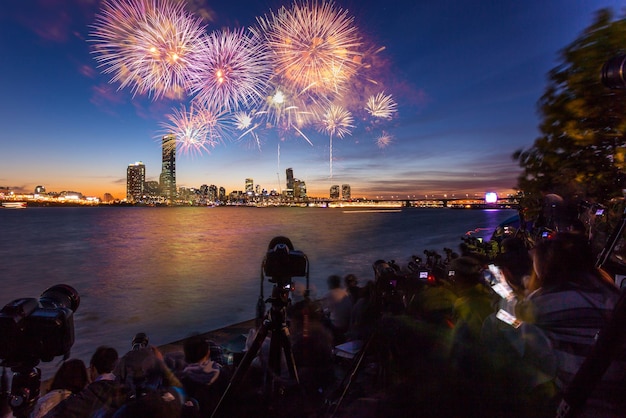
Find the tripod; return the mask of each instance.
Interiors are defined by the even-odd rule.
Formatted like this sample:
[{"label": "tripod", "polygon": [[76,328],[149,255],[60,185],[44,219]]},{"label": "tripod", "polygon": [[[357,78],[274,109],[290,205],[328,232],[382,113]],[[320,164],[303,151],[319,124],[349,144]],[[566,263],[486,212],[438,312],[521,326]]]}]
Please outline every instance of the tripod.
[{"label": "tripod", "polygon": [[277,280],[273,287],[272,294],[264,303],[271,303],[271,308],[265,316],[258,330],[250,349],[246,352],[213,412],[212,417],[217,417],[221,405],[227,400],[231,390],[238,387],[270,331],[271,335],[268,366],[273,380],[274,376],[280,376],[281,370],[281,354],[284,354],[290,376],[299,386],[299,379],[291,346],[289,330],[286,317],[286,308],[289,303],[288,295],[290,288],[290,284],[285,285],[281,281]]},{"label": "tripod", "polygon": [[36,366],[39,360],[30,360],[23,363],[15,364],[11,367],[13,374],[10,393],[7,390],[8,377],[3,369],[2,380],[2,396],[6,398],[11,408],[14,417],[23,418],[30,416],[32,409],[40,394],[41,370]]}]

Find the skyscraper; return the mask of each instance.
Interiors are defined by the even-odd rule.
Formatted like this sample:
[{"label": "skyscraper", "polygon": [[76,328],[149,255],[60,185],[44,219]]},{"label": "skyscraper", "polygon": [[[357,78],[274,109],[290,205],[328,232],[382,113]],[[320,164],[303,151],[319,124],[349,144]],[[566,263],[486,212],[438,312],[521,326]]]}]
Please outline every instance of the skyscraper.
[{"label": "skyscraper", "polygon": [[254,183],[252,178],[246,178],[245,181],[245,193],[248,195],[253,195],[254,193]]},{"label": "skyscraper", "polygon": [[287,168],[286,171],[286,183],[287,189],[289,189],[293,190],[294,188],[294,180],[293,169],[291,168]]},{"label": "skyscraper", "polygon": [[351,188],[349,184],[342,184],[341,188],[342,198],[344,200],[350,200],[351,198]]},{"label": "skyscraper", "polygon": [[144,194],[145,174],[145,165],[141,162],[136,162],[133,164],[129,164],[127,171],[127,202],[139,202]]},{"label": "skyscraper", "polygon": [[174,134],[169,134],[162,137],[162,169],[159,180],[160,180],[161,194],[167,199],[171,201],[176,198],[176,172],[175,165],[176,143],[176,138]]},{"label": "skyscraper", "polygon": [[339,185],[332,185],[330,188],[330,199],[339,199],[340,194]]}]

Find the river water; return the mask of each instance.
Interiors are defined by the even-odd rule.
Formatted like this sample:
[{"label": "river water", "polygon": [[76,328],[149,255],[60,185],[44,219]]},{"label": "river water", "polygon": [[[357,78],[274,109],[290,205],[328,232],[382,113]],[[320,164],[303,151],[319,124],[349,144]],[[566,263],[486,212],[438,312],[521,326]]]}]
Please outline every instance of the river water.
[{"label": "river water", "polygon": [[[261,264],[270,239],[280,235],[290,238],[295,248],[307,254],[310,267],[310,283],[313,298],[323,295],[326,289],[325,280],[331,274],[356,274],[362,284],[373,277],[372,263],[379,259],[394,260],[404,268],[412,254],[423,256],[423,250],[435,250],[442,254],[444,246],[457,251],[463,235],[469,232],[487,238],[499,223],[516,213],[511,210],[465,210],[408,208],[387,211],[359,209],[321,208],[176,207],[166,208],[111,207],[82,208],[78,207],[42,208],[31,207],[21,210],[0,210],[0,248],[1,306],[17,298],[38,297],[47,287],[62,283],[74,287],[80,295],[80,305],[74,315],[75,341],[70,354],[87,362],[97,346],[104,344],[113,346],[122,354],[126,352],[135,333],[146,332],[152,344],[159,345],[184,338],[193,332],[203,332],[253,318],[261,283],[269,296],[272,284],[261,278]],[[42,363],[45,378],[57,363],[58,358],[52,363]],[[294,278],[295,283],[304,284],[305,278]]]}]

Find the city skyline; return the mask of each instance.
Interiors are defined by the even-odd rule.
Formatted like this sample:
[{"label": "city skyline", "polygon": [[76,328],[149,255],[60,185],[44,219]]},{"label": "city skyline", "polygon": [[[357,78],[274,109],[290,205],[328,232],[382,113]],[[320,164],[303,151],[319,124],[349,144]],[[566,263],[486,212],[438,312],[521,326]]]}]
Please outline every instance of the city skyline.
[{"label": "city skyline", "polygon": [[[221,184],[228,190],[241,190],[247,177],[269,190],[285,185],[285,168],[296,168],[309,196],[327,196],[331,185],[350,184],[353,197],[483,194],[491,190],[503,194],[513,190],[519,170],[511,156],[516,149],[529,147],[539,134],[536,107],[545,86],[548,72],[558,63],[558,52],[574,40],[592,21],[594,12],[606,6],[620,14],[621,2],[612,1],[501,2],[481,5],[468,1],[418,2],[398,1],[391,4],[369,1],[343,0],[332,3],[351,15],[362,39],[377,46],[376,60],[386,72],[376,78],[381,93],[390,94],[398,105],[392,118],[372,122],[354,113],[349,132],[311,127],[285,135],[269,129],[260,131],[258,137],[233,135],[205,152],[177,154],[176,185],[196,188],[203,184]],[[5,62],[0,80],[2,88],[3,166],[0,172],[0,186],[31,193],[38,184],[51,191],[74,190],[93,197],[109,193],[121,200],[126,194],[126,167],[137,160],[146,165],[146,181],[160,181],[163,125],[184,100],[162,97],[156,98],[121,87],[98,68],[90,35],[103,3],[96,0],[73,0],[67,3],[10,0],[0,15],[0,46]],[[197,1],[187,3],[187,11],[203,18],[207,33],[226,28],[247,28],[289,2],[232,2],[227,4]]]}]

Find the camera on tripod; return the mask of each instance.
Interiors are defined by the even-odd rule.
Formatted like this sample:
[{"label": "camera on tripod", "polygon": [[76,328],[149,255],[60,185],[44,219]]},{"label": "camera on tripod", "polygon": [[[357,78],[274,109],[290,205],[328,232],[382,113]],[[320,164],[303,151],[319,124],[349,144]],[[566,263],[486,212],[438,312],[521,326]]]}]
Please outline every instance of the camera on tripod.
[{"label": "camera on tripod", "polygon": [[290,240],[285,237],[277,237],[270,241],[263,265],[265,275],[269,277],[268,281],[274,283],[294,277],[306,277],[308,268],[308,260],[305,254],[301,251],[295,250]]},{"label": "camera on tripod", "polygon": [[375,278],[375,296],[379,302],[379,309],[384,312],[399,313],[403,311],[405,307],[405,300],[407,280],[406,276],[402,273],[400,267],[392,260],[388,262],[382,259],[374,262],[373,267]]},{"label": "camera on tripod", "polygon": [[67,285],[60,284],[51,287],[43,292],[39,299],[33,298],[24,298],[16,299],[4,306],[0,312],[0,358],[3,364],[9,366],[18,365],[23,362],[38,360],[49,362],[56,356],[67,354],[74,343],[74,331],[73,314],[79,306],[80,298],[76,290]]},{"label": "camera on tripod", "polygon": [[41,370],[35,366],[41,361],[49,362],[59,355],[67,356],[74,342],[74,328],[73,315],[80,303],[80,297],[75,289],[65,284],[60,284],[51,287],[44,291],[39,298],[24,298],[16,299],[4,306],[0,311],[0,364],[5,367],[10,367],[13,372],[10,395],[3,393],[7,398],[16,417],[27,417],[39,396],[41,381]]}]

